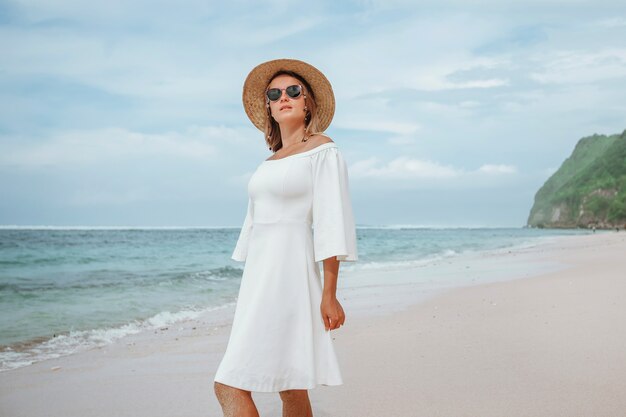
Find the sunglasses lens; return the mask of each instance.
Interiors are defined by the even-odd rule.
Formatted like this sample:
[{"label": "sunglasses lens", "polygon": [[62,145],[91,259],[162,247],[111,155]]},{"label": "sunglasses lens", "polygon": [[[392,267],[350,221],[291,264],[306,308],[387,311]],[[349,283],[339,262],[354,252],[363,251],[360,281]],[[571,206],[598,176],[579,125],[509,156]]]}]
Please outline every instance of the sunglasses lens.
[{"label": "sunglasses lens", "polygon": [[273,89],[269,89],[266,94],[267,94],[268,99],[272,101],[275,101],[279,99],[281,95],[281,90],[277,88],[271,88]]},{"label": "sunglasses lens", "polygon": [[[301,85],[291,85],[285,89],[288,96],[292,98],[296,98],[300,96],[302,92]],[[267,90],[266,94],[269,100],[273,101],[277,101],[282,96],[282,90],[278,88],[272,88]]]},{"label": "sunglasses lens", "polygon": [[286,92],[290,98],[295,98],[299,97],[301,93],[301,89],[299,85],[291,85],[286,88]]}]

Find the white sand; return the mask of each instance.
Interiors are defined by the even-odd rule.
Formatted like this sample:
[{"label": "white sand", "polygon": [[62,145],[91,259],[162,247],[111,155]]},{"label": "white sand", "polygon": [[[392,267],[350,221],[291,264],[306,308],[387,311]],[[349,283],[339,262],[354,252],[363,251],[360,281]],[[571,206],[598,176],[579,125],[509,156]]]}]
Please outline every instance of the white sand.
[{"label": "white sand", "polygon": [[[626,350],[626,232],[554,238],[538,246],[497,253],[456,257],[413,270],[360,273],[340,280],[338,295],[348,316],[344,327],[333,332],[345,384],[338,387],[321,386],[309,392],[316,417],[417,416],[626,416]],[[185,322],[162,330],[127,337],[112,345],[0,373],[0,416],[152,416],[222,416],[213,392],[213,375],[226,346],[233,309],[229,308],[216,317]],[[262,416],[281,416],[278,394],[253,393]],[[423,284],[416,284],[414,274],[447,284],[432,292]],[[461,275],[470,287],[450,289],[446,286]],[[355,279],[372,283],[370,287],[354,288]]]}]

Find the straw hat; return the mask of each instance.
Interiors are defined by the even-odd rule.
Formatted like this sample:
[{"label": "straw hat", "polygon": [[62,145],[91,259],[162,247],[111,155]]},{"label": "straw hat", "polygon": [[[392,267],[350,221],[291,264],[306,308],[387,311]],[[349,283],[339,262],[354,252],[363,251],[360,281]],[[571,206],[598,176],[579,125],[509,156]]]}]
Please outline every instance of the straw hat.
[{"label": "straw hat", "polygon": [[311,88],[311,92],[316,102],[319,121],[319,128],[322,132],[329,126],[335,112],[335,99],[331,84],[321,71],[306,62],[293,59],[277,59],[262,63],[253,68],[246,78],[243,88],[243,102],[246,113],[252,122],[259,130],[264,131],[264,126],[266,114],[265,103],[265,91],[273,74],[280,70],[287,70],[295,72],[307,81]]}]

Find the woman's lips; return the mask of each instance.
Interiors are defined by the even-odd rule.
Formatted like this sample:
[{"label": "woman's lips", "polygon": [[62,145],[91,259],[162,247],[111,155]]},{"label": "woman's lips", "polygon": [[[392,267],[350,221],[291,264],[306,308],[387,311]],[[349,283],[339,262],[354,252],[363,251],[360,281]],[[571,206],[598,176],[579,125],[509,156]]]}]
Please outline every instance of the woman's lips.
[{"label": "woman's lips", "polygon": [[286,110],[288,109],[292,109],[292,108],[291,106],[287,106],[283,108],[282,107],[280,111]]}]

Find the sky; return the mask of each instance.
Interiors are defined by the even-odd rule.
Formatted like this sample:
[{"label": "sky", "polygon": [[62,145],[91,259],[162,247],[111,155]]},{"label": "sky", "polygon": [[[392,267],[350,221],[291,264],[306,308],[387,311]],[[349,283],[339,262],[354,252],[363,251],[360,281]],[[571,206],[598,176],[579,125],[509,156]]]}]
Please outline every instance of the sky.
[{"label": "sky", "polygon": [[345,1],[157,1],[0,0],[0,225],[240,227],[247,207],[246,184],[259,163],[271,155],[260,132],[247,119],[241,100],[243,82],[251,69],[262,62],[279,58],[297,58],[318,67],[332,83],[336,101],[336,114],[326,133],[336,142],[347,164],[356,226],[479,227],[521,227],[526,224],[536,191],[571,153],[580,138],[594,134],[616,134],[626,129],[626,4],[622,1]]}]

